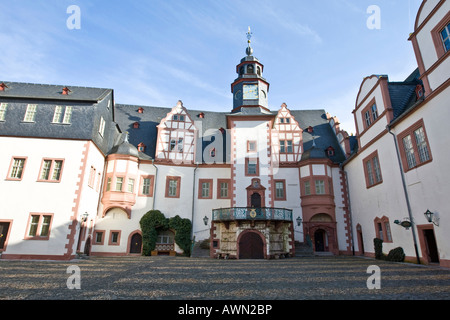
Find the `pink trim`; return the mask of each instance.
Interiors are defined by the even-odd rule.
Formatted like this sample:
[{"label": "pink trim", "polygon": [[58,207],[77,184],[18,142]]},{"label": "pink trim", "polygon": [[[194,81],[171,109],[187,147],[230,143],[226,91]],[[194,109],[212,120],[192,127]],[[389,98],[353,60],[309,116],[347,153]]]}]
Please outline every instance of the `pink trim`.
[{"label": "pink trim", "polygon": [[[25,231],[24,240],[49,240],[51,232],[51,227],[53,222],[53,218],[54,214],[52,213],[30,213],[29,216],[26,229]],[[49,216],[51,217],[49,226],[48,235],[46,236],[41,236],[39,235],[42,229],[42,224],[44,215],[45,216]],[[39,216],[38,224],[36,230],[36,235],[34,236],[30,236],[29,233],[31,225],[32,217],[34,216]]]},{"label": "pink trim", "polygon": [[[284,179],[275,179],[274,181],[273,179],[274,188],[273,186],[274,193],[273,197],[275,201],[286,201],[286,196],[287,198],[286,191],[286,180]],[[279,198],[277,198],[276,190],[276,184],[277,182],[281,182],[283,185],[283,197]]]},{"label": "pink trim", "polygon": [[[106,230],[94,230],[93,237],[92,245],[103,245],[104,243],[105,236]],[[100,233],[102,234],[100,242],[97,242],[97,234],[98,234]]]},{"label": "pink trim", "polygon": [[[167,176],[166,178],[166,182],[165,197],[168,198],[180,198],[181,181],[181,177],[177,176]],[[170,181],[171,181],[173,180],[177,181],[177,185],[176,194],[175,196],[170,196],[169,193],[169,189]]]},{"label": "pink trim", "polygon": [[[232,188],[231,187],[231,179],[217,179],[217,199],[231,199]],[[227,183],[228,185],[228,197],[221,197],[221,183]]]},{"label": "pink trim", "polygon": [[[27,162],[28,157],[17,156],[13,156],[11,159],[10,165],[8,171],[7,176],[5,180],[12,181],[20,181],[23,179]],[[25,160],[24,163],[21,176],[20,178],[13,178],[11,177],[11,173],[13,166],[14,162],[16,159]]]},{"label": "pink trim", "polygon": [[[199,179],[198,188],[198,199],[211,199],[213,198],[212,193],[213,195],[213,179]],[[205,183],[209,183],[209,192],[207,197],[203,197],[202,194],[202,184]]]},{"label": "pink trim", "polygon": [[[138,196],[143,197],[153,197],[154,187],[154,175],[142,175],[140,176],[140,180],[139,187]],[[149,194],[143,194],[143,183],[144,179],[150,179]]]},{"label": "pink trim", "polygon": [[2,236],[6,238],[5,239],[3,246],[3,250],[2,248],[0,248],[0,252],[2,252],[6,251],[9,239],[9,237],[11,233],[13,221],[12,219],[7,219],[3,220],[4,219],[0,220],[0,223],[9,223],[9,228],[7,234],[2,234]]},{"label": "pink trim", "polygon": [[[39,173],[37,180],[37,182],[39,182],[60,183],[62,178],[63,171],[65,160],[64,158],[43,158],[41,162]],[[59,179],[57,180],[52,180],[51,178],[53,174],[54,169],[54,165],[56,161],[62,161],[61,170],[60,169]],[[49,170],[49,175],[47,180],[41,179],[42,172],[45,160],[46,161],[51,161],[51,164]]]},{"label": "pink trim", "polygon": [[[121,234],[121,230],[110,230],[109,238],[108,241],[108,245],[115,246],[119,246],[120,244]],[[117,242],[115,243],[112,242],[112,239],[113,233],[118,233],[118,235]]]}]

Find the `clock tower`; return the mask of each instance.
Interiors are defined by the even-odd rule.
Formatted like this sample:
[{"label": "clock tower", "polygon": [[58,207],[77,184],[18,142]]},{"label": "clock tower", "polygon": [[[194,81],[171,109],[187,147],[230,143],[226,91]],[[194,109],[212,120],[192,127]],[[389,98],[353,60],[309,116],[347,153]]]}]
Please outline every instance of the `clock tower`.
[{"label": "clock tower", "polygon": [[232,113],[240,112],[244,108],[257,108],[261,110],[269,111],[268,104],[268,98],[269,84],[262,76],[264,67],[257,58],[253,56],[253,50],[250,45],[251,43],[251,36],[252,34],[249,27],[247,35],[248,41],[248,46],[246,49],[247,56],[243,58],[236,68],[236,72],[238,73],[238,77],[231,85],[231,90],[233,94],[233,108]]}]

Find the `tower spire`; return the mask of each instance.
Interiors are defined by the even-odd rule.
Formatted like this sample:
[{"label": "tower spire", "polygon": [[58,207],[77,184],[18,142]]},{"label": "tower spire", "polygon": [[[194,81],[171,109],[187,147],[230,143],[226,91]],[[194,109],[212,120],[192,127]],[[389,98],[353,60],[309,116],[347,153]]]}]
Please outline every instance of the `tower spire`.
[{"label": "tower spire", "polygon": [[246,50],[246,52],[247,56],[251,56],[253,54],[253,50],[250,45],[251,43],[252,31],[251,33],[250,25],[248,28],[247,36],[248,42],[248,46]]}]

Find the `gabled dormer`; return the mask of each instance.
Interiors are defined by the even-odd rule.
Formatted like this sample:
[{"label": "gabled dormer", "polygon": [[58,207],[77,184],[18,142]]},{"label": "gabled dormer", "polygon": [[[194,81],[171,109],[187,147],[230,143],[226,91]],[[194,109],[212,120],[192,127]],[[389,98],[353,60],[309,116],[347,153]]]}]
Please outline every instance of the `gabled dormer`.
[{"label": "gabled dormer", "polygon": [[388,77],[384,75],[372,75],[364,79],[360,87],[353,112],[355,121],[355,125],[359,142],[359,146],[362,147],[368,143],[384,130],[385,130],[387,124],[391,122],[393,118],[393,112],[388,85]]},{"label": "gabled dormer", "polygon": [[177,105],[163,118],[158,126],[158,133],[156,151],[155,156],[157,161],[165,161],[172,162],[176,164],[190,164],[194,163],[195,155],[195,149],[197,128],[195,127],[194,122],[180,100]]},{"label": "gabled dormer", "polygon": [[423,83],[425,91],[425,97],[429,96],[432,92],[442,86],[447,87],[450,82],[449,78],[450,62],[450,1],[442,0],[424,0],[421,5],[417,14],[414,29],[409,38],[413,46],[420,73],[420,79]]},{"label": "gabled dormer", "polygon": [[303,147],[302,138],[302,133],[303,131],[285,103],[283,103],[275,119],[272,131],[272,162],[281,164],[300,161]]}]

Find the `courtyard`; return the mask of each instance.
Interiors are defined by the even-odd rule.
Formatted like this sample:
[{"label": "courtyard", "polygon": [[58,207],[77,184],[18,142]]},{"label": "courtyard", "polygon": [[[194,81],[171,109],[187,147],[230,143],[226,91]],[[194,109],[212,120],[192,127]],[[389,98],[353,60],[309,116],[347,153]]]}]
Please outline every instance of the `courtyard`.
[{"label": "courtyard", "polygon": [[[218,260],[202,258],[171,257],[165,256],[149,257],[136,256],[111,258],[95,257],[65,261],[28,261],[0,260],[0,300],[191,300],[333,300],[450,300],[450,270],[438,267],[389,262],[365,258],[342,256],[300,257],[275,260]],[[374,267],[378,270],[378,274],[373,271]]]}]

